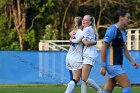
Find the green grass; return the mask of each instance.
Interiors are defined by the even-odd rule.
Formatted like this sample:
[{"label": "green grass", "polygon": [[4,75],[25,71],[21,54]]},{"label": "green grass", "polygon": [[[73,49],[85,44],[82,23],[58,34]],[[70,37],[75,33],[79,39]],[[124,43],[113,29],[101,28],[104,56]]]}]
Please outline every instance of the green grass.
[{"label": "green grass", "polygon": [[[22,85],[0,85],[0,93],[64,93],[64,92],[66,88],[66,86],[64,85],[54,85],[40,84],[29,84],[25,85],[26,84]],[[133,87],[132,88],[132,93],[140,93],[140,86],[138,87],[139,86],[135,86]],[[121,88],[119,87],[115,87],[114,91],[111,93],[121,93]],[[88,88],[88,93],[97,93],[94,89],[90,88]],[[75,89],[75,93],[80,93],[80,87],[76,86]]]}]

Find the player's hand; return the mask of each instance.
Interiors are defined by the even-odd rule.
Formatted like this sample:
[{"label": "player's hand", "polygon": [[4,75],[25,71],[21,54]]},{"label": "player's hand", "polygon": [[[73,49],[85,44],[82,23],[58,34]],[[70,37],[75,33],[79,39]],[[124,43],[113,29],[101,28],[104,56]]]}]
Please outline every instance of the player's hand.
[{"label": "player's hand", "polygon": [[74,38],[76,33],[74,31],[70,31],[72,32],[69,32],[70,38]]},{"label": "player's hand", "polygon": [[137,69],[139,66],[139,64],[135,62],[132,62],[133,66]]},{"label": "player's hand", "polygon": [[100,71],[100,75],[101,73],[104,77],[106,73],[106,68],[104,67],[102,67]]}]

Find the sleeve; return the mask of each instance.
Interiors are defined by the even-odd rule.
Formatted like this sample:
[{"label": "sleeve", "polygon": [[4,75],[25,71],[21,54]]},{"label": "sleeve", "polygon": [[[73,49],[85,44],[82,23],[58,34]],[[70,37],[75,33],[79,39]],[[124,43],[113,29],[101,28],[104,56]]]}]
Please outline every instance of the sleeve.
[{"label": "sleeve", "polygon": [[80,35],[74,39],[72,39],[72,42],[75,43],[80,43],[78,42],[82,41],[83,37],[84,36]]},{"label": "sleeve", "polygon": [[105,35],[104,40],[103,41],[107,43],[113,42],[111,41],[114,39],[116,35],[115,29],[114,29],[110,27],[109,27],[106,32]]},{"label": "sleeve", "polygon": [[85,28],[83,31],[83,37],[86,38],[90,36],[89,33],[90,33],[88,28]]}]

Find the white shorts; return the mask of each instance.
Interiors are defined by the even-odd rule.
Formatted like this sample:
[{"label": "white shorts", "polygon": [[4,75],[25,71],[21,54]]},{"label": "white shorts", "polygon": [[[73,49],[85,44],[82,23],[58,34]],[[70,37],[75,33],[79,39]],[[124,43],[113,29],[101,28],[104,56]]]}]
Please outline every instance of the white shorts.
[{"label": "white shorts", "polygon": [[66,59],[66,65],[67,69],[72,70],[82,69],[83,63],[84,62],[78,62],[68,59]]},{"label": "white shorts", "polygon": [[94,66],[94,63],[97,61],[93,58],[84,56],[83,59],[83,64],[88,64],[92,66]]}]

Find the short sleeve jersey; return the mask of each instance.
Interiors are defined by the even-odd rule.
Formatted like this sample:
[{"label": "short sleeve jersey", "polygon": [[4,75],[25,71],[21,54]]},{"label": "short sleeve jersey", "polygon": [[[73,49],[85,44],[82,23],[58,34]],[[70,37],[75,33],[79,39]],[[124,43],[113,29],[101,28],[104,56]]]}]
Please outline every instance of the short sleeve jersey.
[{"label": "short sleeve jersey", "polygon": [[105,34],[104,41],[105,42],[109,44],[109,46],[107,47],[106,54],[107,52],[106,56],[106,59],[107,65],[122,65],[123,63],[123,57],[124,45],[126,42],[126,32],[125,30],[121,31],[119,30],[117,24],[114,24],[109,27],[108,28]]},{"label": "short sleeve jersey", "polygon": [[[82,62],[83,46],[82,39],[81,41],[75,44],[74,42],[74,45],[70,45],[70,47],[66,57],[66,59],[69,59],[76,62]],[[82,35],[83,37],[83,31],[80,29],[78,29],[75,34],[75,39],[81,38]]]},{"label": "short sleeve jersey", "polygon": [[[92,45],[88,46],[84,46],[83,53],[84,58],[85,56],[88,57],[93,58],[93,59],[97,58],[98,55],[95,45]],[[83,29],[83,37],[89,40],[95,40],[96,36],[95,38],[95,33],[93,28],[91,27],[93,26],[90,26]]]}]

